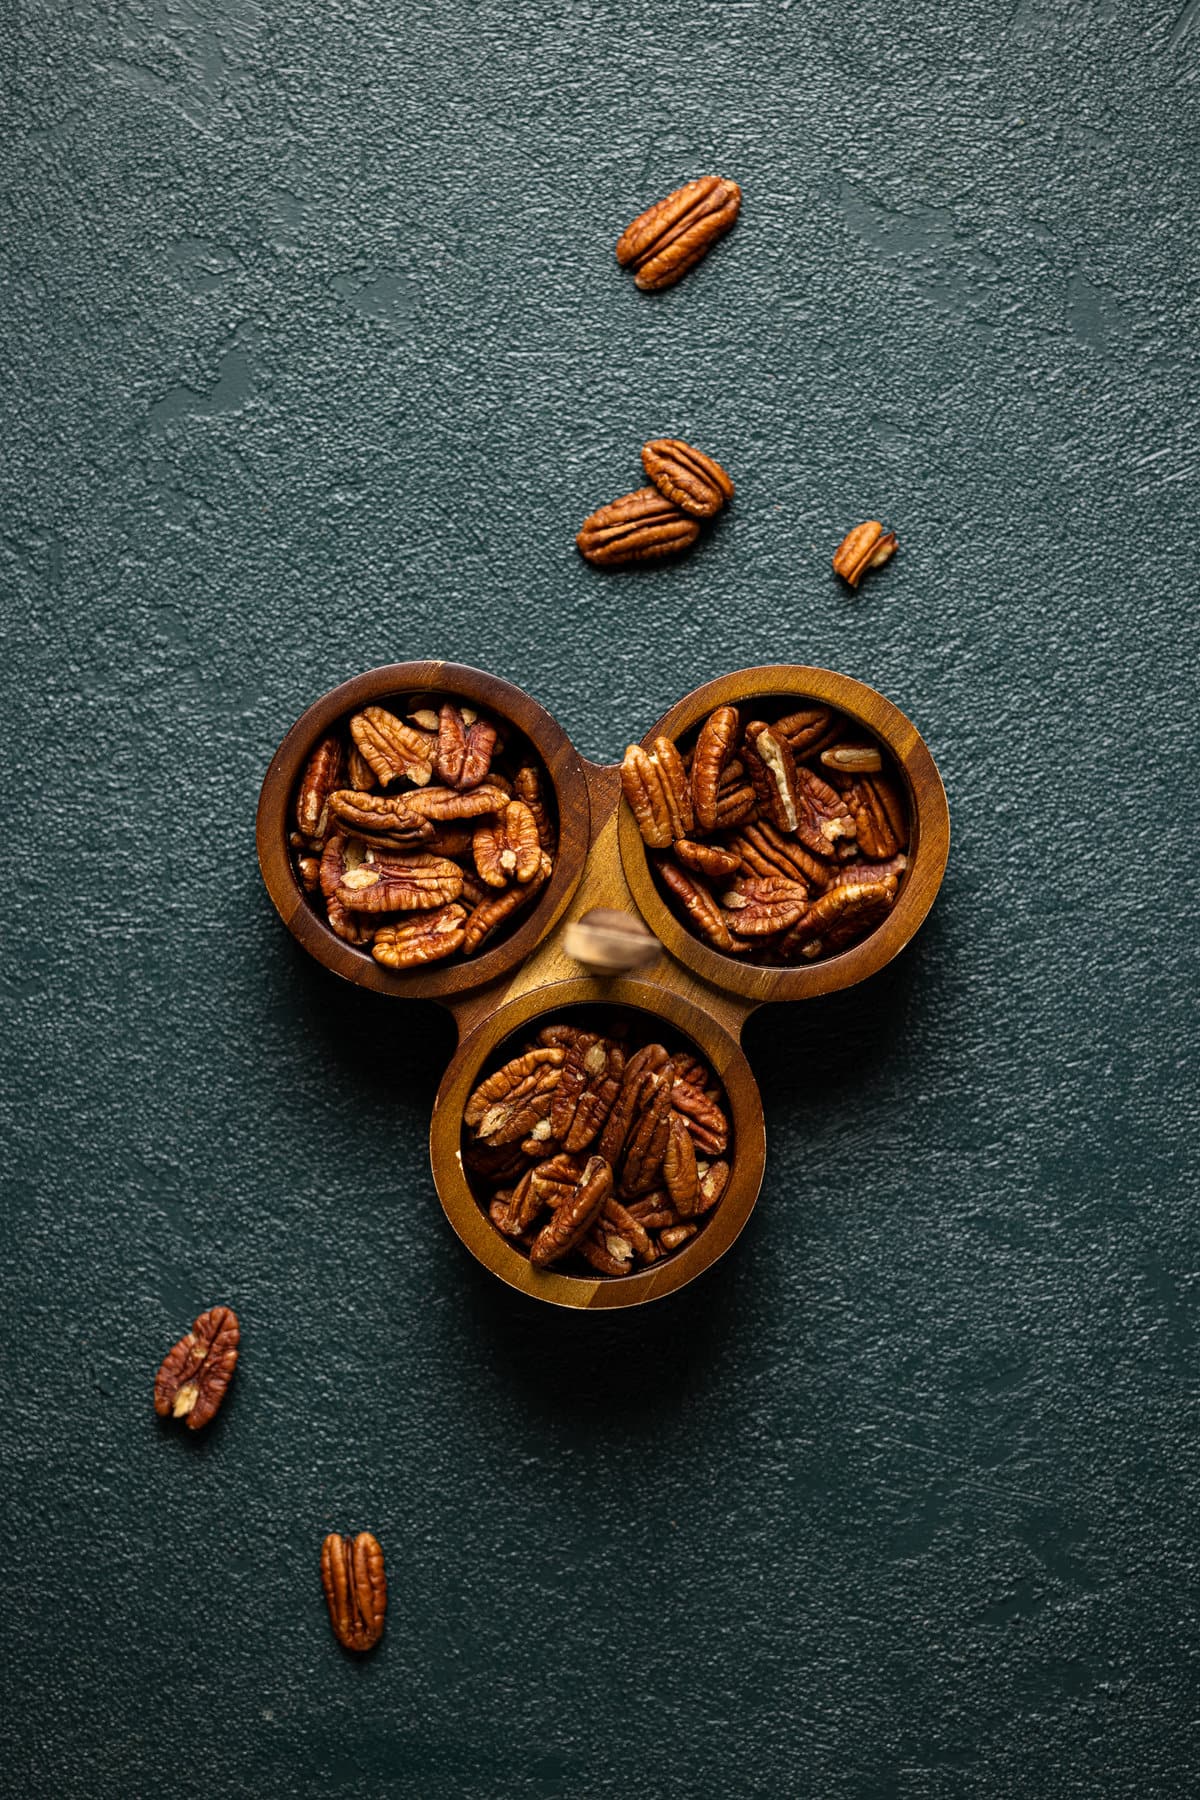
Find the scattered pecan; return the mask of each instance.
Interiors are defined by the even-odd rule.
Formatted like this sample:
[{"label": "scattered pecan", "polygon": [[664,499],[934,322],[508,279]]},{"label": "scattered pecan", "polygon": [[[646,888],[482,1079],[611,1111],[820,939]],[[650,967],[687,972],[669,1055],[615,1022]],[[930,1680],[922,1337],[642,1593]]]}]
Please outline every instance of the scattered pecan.
[{"label": "scattered pecan", "polygon": [[382,1549],[373,1534],[362,1532],[353,1538],[332,1533],[324,1539],[321,1556],[321,1576],[333,1631],[345,1649],[357,1652],[369,1652],[379,1641],[383,1632],[387,1602],[387,1585]]},{"label": "scattered pecan", "polygon": [[382,785],[404,778],[419,786],[428,785],[432,775],[435,741],[430,734],[413,729],[383,707],[371,706],[351,718],[349,728],[353,742]]},{"label": "scattered pecan", "polygon": [[437,911],[420,914],[405,923],[381,926],[375,935],[371,948],[373,957],[382,965],[395,969],[406,968],[445,958],[464,947],[466,909],[456,902],[441,907]]},{"label": "scattered pecan", "polygon": [[700,524],[651,485],[628,494],[594,511],[584,522],[575,539],[582,556],[598,566],[611,567],[680,553],[690,547],[700,535]]},{"label": "scattered pecan", "polygon": [[710,519],[734,496],[734,484],[724,469],[713,459],[681,440],[657,439],[643,446],[642,459],[647,476],[663,494],[686,512],[699,519]]},{"label": "scattered pecan", "polygon": [[174,1345],[164,1359],[155,1378],[154,1397],[155,1412],[162,1417],[185,1418],[188,1430],[199,1430],[211,1420],[221,1404],[239,1358],[240,1329],[233,1309],[219,1305],[198,1316],[189,1332]]},{"label": "scattered pecan", "polygon": [[313,840],[320,840],[325,834],[328,802],[332,793],[339,786],[343,763],[343,746],[337,736],[328,736],[319,743],[305,766],[296,795],[295,814],[298,830]]},{"label": "scattered pecan", "polygon": [[741,190],[735,182],[708,175],[681,186],[635,218],[619,239],[615,253],[620,264],[635,270],[635,285],[645,291],[657,291],[670,286],[696,265],[718,239],[732,227],[740,210]]},{"label": "scattered pecan", "polygon": [[[658,1234],[713,1212],[723,1193],[729,1165],[712,1161],[728,1144],[728,1127],[711,1070],[693,1052],[681,1050],[677,1064],[660,1043],[631,1047],[623,1035],[564,1022],[542,1027],[533,1042],[479,1082],[464,1107],[463,1165],[481,1206],[497,1230],[541,1267],[575,1259],[595,1272],[615,1277],[655,1264],[666,1253]],[[691,1115],[675,1102],[679,1086],[687,1086]]]},{"label": "scattered pecan", "polygon": [[854,528],[842,541],[832,559],[833,570],[856,589],[862,577],[868,570],[880,567],[890,559],[898,546],[895,532],[885,532],[880,521],[870,520]]},{"label": "scattered pecan", "polygon": [[493,823],[480,825],[473,834],[472,851],[475,867],[482,881],[492,888],[504,888],[512,879],[523,885],[535,876],[540,866],[542,853],[536,821],[528,806],[518,799],[509,802]]}]

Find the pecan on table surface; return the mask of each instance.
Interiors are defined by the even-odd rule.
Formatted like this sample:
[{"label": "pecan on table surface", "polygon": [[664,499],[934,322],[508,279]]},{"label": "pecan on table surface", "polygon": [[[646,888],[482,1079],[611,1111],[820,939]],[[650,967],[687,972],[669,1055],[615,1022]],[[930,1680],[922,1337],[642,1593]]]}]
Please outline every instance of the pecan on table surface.
[{"label": "pecan on table surface", "polygon": [[865,573],[886,563],[897,550],[897,538],[895,532],[885,532],[880,521],[870,520],[856,527],[845,537],[832,558],[832,567],[852,588],[856,588]]},{"label": "pecan on table surface", "polygon": [[735,182],[708,175],[683,185],[638,215],[623,232],[615,249],[618,263],[633,270],[635,285],[645,291],[658,291],[671,286],[699,262],[708,251],[735,224],[741,204],[741,190]]},{"label": "pecan on table surface", "polygon": [[464,1108],[463,1166],[477,1201],[496,1229],[538,1268],[616,1276],[636,1273],[680,1249],[703,1227],[722,1199],[730,1174],[730,1130],[725,1093],[706,1063],[690,1049],[671,1052],[662,1043],[633,1043],[625,1016],[610,1017],[590,1008],[581,1021],[550,1024],[480,1080]]},{"label": "pecan on table surface", "polygon": [[616,567],[680,554],[696,543],[703,523],[709,522],[734,494],[734,483],[717,461],[680,439],[652,439],[642,447],[642,462],[651,483],[599,508],[586,519],[576,537],[576,545],[585,559],[600,567]]},{"label": "pecan on table surface", "polygon": [[318,742],[301,772],[293,802],[290,842],[298,881],[309,903],[334,934],[387,968],[402,970],[471,955],[500,939],[536,898],[553,872],[558,837],[551,783],[532,746],[515,732],[453,696],[421,694],[363,708]]},{"label": "pecan on table surface", "polygon": [[189,1332],[174,1345],[163,1360],[156,1377],[154,1391],[155,1412],[162,1417],[184,1418],[188,1429],[197,1430],[209,1423],[221,1405],[238,1360],[241,1329],[233,1309],[220,1305],[198,1316]]},{"label": "pecan on table surface", "polygon": [[718,706],[682,746],[658,736],[650,750],[631,744],[621,770],[623,792],[667,899],[688,929],[721,953],[772,967],[834,955],[869,935],[891,911],[907,868],[910,825],[905,790],[886,750],[856,722],[826,706],[797,707],[768,696],[742,707]]},{"label": "pecan on table surface", "polygon": [[360,1532],[353,1538],[334,1533],[324,1539],[321,1556],[321,1576],[333,1631],[344,1648],[359,1653],[371,1650],[380,1640],[384,1626],[387,1602],[387,1584],[382,1548],[372,1533]]}]

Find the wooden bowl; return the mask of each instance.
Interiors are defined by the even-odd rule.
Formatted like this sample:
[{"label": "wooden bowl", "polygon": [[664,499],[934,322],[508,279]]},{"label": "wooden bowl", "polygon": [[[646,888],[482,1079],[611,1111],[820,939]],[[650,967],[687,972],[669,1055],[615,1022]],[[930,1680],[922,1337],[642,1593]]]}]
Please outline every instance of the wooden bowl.
[{"label": "wooden bowl", "polygon": [[[711,1015],[674,992],[633,978],[569,980],[527,992],[491,1013],[464,1038],[444,1078],[435,1103],[430,1136],[431,1161],[440,1201],[453,1229],[478,1261],[511,1287],[559,1307],[599,1310],[641,1305],[681,1288],[713,1265],[738,1237],[759,1194],[765,1163],[765,1133],[759,1090],[736,1038]],[[696,1237],[671,1257],[642,1271],[621,1276],[579,1275],[539,1269],[492,1225],[470,1186],[462,1164],[461,1141],[464,1108],[485,1064],[510,1037],[519,1042],[569,1009],[593,1006],[629,1011],[649,1037],[664,1030],[673,1038],[682,1038],[707,1060],[726,1090],[731,1120],[731,1175],[723,1197]]]},{"label": "wooden bowl", "polygon": [[806,700],[838,709],[880,741],[890,753],[905,784],[911,824],[909,864],[894,905],[884,921],[863,940],[826,959],[790,968],[766,967],[717,951],[686,928],[669,906],[655,880],[637,824],[628,806],[620,807],[618,834],[626,879],[646,923],[673,956],[709,984],[756,1002],[806,999],[857,984],[882,968],[908,944],[931,908],[944,874],[949,848],[949,818],[944,789],[933,758],[915,727],[891,702],[867,685],[844,675],[801,665],[769,665],[743,670],[703,685],[670,710],[642,740],[646,749],[659,734],[678,740],[697,727],[717,706],[778,698],[795,706]]},{"label": "wooden bowl", "polygon": [[[515,970],[550,932],[568,905],[584,870],[590,835],[589,797],[583,762],[556,720],[521,689],[486,673],[454,663],[431,661],[386,665],[363,674],[326,693],[300,716],[275,753],[263,783],[257,814],[257,850],[262,873],[273,903],[292,935],[320,963],[345,979],[375,991],[410,998],[447,997],[477,989]],[[303,891],[296,875],[288,842],[293,795],[303,767],[316,744],[333,727],[359,709],[403,694],[432,691],[461,699],[520,730],[540,757],[555,792],[560,839],[553,874],[543,893],[512,934],[475,958],[394,971],[374,961],[368,949],[355,948],[336,936]]]}]

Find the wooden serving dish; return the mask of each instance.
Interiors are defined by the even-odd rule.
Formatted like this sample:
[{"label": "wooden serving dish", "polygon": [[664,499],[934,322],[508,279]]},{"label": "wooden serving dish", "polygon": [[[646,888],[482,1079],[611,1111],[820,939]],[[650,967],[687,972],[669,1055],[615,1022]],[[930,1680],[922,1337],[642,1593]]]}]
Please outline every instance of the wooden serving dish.
[{"label": "wooden serving dish", "polygon": [[[437,999],[450,1008],[460,1039],[435,1101],[430,1138],[431,1164],[442,1207],[457,1234],[479,1261],[513,1288],[555,1305],[596,1310],[642,1304],[680,1288],[713,1265],[738,1236],[757,1198],[765,1165],[765,1134],[759,1090],[739,1042],[746,1019],[763,1002],[814,997],[857,983],[880,969],[908,943],[932,906],[949,856],[949,818],[942,782],[927,747],[908,718],[874,689],[843,675],[796,665],[762,666],[727,675],[694,691],[645,734],[682,737],[719,705],[773,697],[834,706],[886,745],[906,786],[911,822],[909,866],[894,907],[873,934],[839,954],[802,967],[757,967],[719,953],[693,936],[668,908],[655,883],[635,821],[622,800],[619,767],[585,762],[555,720],[520,689],[485,673],[450,663],[420,662],[378,668],[331,691],[301,716],[276,753],[263,784],[257,823],[258,854],[268,891],[287,927],[310,954],[345,979],[400,997]],[[293,870],[288,844],[292,795],[309,753],[331,726],[361,707],[421,690],[458,696],[518,728],[537,750],[553,783],[559,819],[559,849],[553,877],[518,930],[475,960],[390,972],[334,935],[308,903]],[[461,1158],[462,1110],[483,1069],[509,1039],[527,1036],[562,1011],[589,1006],[628,1009],[647,1037],[658,1027],[696,1047],[725,1087],[731,1117],[731,1177],[723,1198],[696,1237],[664,1261],[625,1276],[576,1275],[538,1269],[493,1227],[467,1181]],[[585,974],[565,949],[567,927],[598,908],[641,916],[664,948],[657,960],[639,973],[600,977]]]}]

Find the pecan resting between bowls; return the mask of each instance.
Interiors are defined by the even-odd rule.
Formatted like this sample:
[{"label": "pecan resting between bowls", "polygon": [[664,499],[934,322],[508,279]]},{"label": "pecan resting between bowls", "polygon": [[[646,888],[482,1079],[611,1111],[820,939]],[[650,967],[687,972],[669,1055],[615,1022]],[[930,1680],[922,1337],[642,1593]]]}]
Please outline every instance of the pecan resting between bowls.
[{"label": "pecan resting between bowls", "polygon": [[175,1344],[164,1359],[155,1379],[154,1404],[158,1416],[184,1418],[188,1429],[198,1430],[211,1421],[221,1404],[238,1361],[240,1336],[238,1319],[232,1309],[220,1305],[198,1316],[189,1332]]},{"label": "pecan resting between bowls", "polygon": [[[890,912],[907,867],[910,821],[901,786],[882,748],[846,716],[819,705],[744,721],[738,707],[715,708],[683,751],[667,737],[656,737],[650,751],[631,744],[622,765],[623,792],[666,894],[691,931],[721,953],[776,967],[832,955],[869,935]],[[757,713],[780,712],[770,701],[757,701]]]},{"label": "pecan resting between bowls", "polygon": [[606,1033],[567,1023],[551,1024],[477,1085],[464,1108],[464,1169],[480,1203],[497,1230],[525,1252],[534,1266],[621,1277],[655,1264],[690,1242],[717,1207],[729,1179],[730,1130],[724,1092],[706,1064],[693,1053],[650,1043],[634,1048],[620,1021]]},{"label": "pecan resting between bowls", "polygon": [[349,1651],[367,1652],[377,1644],[383,1632],[387,1602],[387,1583],[382,1549],[375,1536],[361,1531],[355,1538],[332,1533],[324,1540],[321,1557],[321,1576],[332,1627],[340,1643]]},{"label": "pecan resting between bowls", "polygon": [[370,953],[379,964],[398,971],[477,952],[527,909],[552,875],[557,838],[544,769],[530,748],[506,748],[498,724],[455,700],[425,694],[393,708],[374,704],[355,714],[316,746],[303,769],[294,800],[291,844],[298,881],[337,937]]}]

